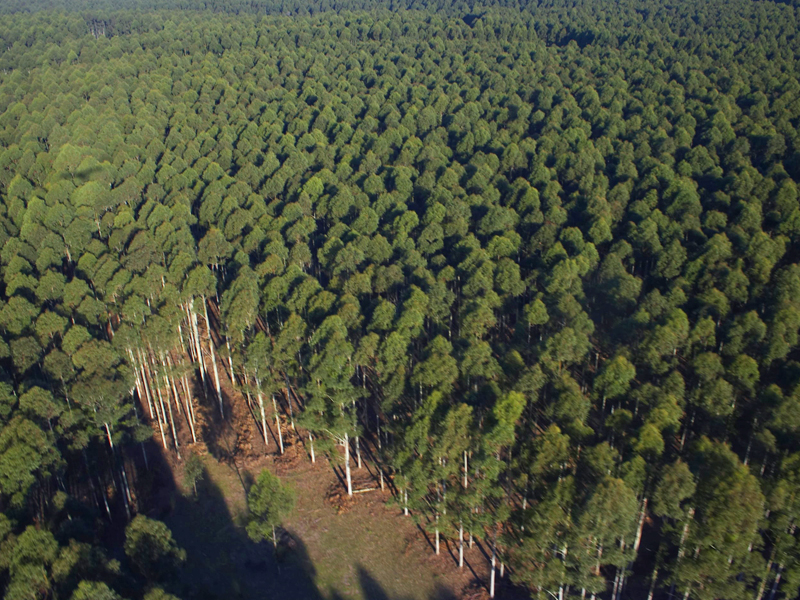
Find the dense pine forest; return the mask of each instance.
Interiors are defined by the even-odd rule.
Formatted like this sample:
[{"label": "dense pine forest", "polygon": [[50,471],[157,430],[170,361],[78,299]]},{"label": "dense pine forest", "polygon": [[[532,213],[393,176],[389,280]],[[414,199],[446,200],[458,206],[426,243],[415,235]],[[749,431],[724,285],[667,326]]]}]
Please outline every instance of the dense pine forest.
[{"label": "dense pine forest", "polygon": [[[303,447],[304,459],[341,468],[343,494],[353,495],[352,468],[370,459],[399,519],[415,519],[436,544],[448,540],[460,553],[477,538],[491,552],[486,594],[493,595],[500,572],[533,598],[733,600],[796,599],[800,582],[800,198],[800,43],[795,5],[761,0],[551,0],[487,4],[368,0],[131,0],[3,1],[0,43],[0,586],[5,599],[174,600],[182,593],[175,576],[186,556],[163,523],[145,514],[153,447],[192,474],[209,425],[246,410],[269,453],[281,454],[289,440]],[[249,533],[270,547],[292,495],[267,471],[253,487]]]}]

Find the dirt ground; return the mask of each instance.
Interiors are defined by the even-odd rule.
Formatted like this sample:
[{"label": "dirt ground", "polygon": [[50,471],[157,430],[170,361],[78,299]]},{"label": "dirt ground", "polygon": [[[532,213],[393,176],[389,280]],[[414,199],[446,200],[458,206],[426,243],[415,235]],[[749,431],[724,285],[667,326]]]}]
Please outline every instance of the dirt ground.
[{"label": "dirt ground", "polygon": [[[413,520],[392,504],[388,483],[381,491],[375,464],[368,460],[369,442],[363,442],[364,467],[358,469],[353,459],[354,490],[368,490],[347,498],[338,465],[318,455],[313,465],[306,447],[284,417],[281,422],[286,453],[279,455],[274,416],[270,410],[268,445],[264,443],[258,423],[243,396],[231,389],[229,379],[224,387],[226,416],[222,421],[215,403],[199,402],[198,421],[201,441],[192,445],[187,426],[180,429],[181,453],[195,452],[201,456],[207,471],[195,494],[183,484],[182,464],[174,450],[160,450],[162,474],[158,497],[149,510],[169,524],[177,541],[187,550],[188,558],[182,579],[183,597],[200,599],[279,599],[316,600],[356,599],[373,600],[434,600],[488,598],[489,550],[478,541],[465,552],[465,568],[457,568],[457,540],[442,538],[440,556],[434,554],[432,539]],[[277,474],[297,490],[297,506],[285,525],[277,551],[268,543],[255,544],[245,535],[246,490],[264,467]],[[518,596],[506,578],[498,580],[498,597]]]}]

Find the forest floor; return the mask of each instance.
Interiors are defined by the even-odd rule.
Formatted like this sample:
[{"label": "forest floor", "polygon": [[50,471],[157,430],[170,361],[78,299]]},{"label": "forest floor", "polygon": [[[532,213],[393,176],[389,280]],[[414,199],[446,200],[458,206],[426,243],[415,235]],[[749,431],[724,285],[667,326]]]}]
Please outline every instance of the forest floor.
[{"label": "forest floor", "polygon": [[[338,467],[320,455],[312,465],[305,446],[287,423],[281,422],[286,453],[278,455],[273,415],[268,446],[265,445],[258,426],[247,407],[247,401],[228,386],[225,390],[226,406],[233,409],[223,422],[209,407],[201,407],[202,442],[182,450],[200,453],[206,472],[195,494],[183,484],[182,464],[172,452],[163,454],[159,505],[152,510],[170,526],[178,543],[187,550],[188,558],[182,577],[183,597],[199,599],[288,600],[421,600],[476,599],[488,597],[489,549],[479,541],[465,552],[465,568],[457,569],[458,541],[442,537],[441,554],[435,556],[432,537],[389,501],[392,497],[388,484],[382,492],[374,464],[366,459],[370,446],[364,443],[364,468],[358,469],[353,459],[354,490],[376,488],[348,499]],[[286,523],[276,552],[268,542],[252,543],[245,533],[246,491],[264,467],[277,474],[297,491],[297,506]],[[516,596],[507,578],[498,581],[498,589],[508,588],[503,597]]]}]

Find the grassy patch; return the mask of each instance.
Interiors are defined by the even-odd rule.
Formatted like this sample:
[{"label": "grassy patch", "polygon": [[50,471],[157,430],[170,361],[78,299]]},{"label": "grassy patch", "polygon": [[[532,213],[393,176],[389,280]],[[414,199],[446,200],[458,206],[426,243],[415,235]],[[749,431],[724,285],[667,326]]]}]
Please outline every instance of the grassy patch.
[{"label": "grassy patch", "polygon": [[[324,600],[346,599],[381,600],[416,600],[455,598],[468,581],[466,573],[458,571],[449,556],[433,557],[430,548],[412,522],[386,506],[380,491],[363,494],[341,515],[325,498],[336,479],[329,465],[321,460],[315,466],[300,461],[289,469],[266,458],[243,466],[223,464],[205,455],[206,474],[198,489],[197,500],[186,490],[177,495],[175,508],[166,520],[190,556],[184,574],[184,596],[202,600],[214,598]],[[283,480],[294,486],[298,493],[297,507],[289,520],[277,555],[268,543],[254,544],[248,539],[243,528],[246,516],[246,488],[262,468],[270,468],[282,475]]]}]

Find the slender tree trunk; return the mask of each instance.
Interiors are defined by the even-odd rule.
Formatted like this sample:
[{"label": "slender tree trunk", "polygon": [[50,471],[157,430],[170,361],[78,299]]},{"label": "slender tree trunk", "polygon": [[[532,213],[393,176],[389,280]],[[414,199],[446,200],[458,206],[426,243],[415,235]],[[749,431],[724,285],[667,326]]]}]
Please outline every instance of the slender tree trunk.
[{"label": "slender tree trunk", "polygon": [[279,415],[276,401],[274,393],[272,395],[272,400],[275,414],[276,428],[278,433],[278,437],[280,452],[281,456],[284,452],[284,448],[281,429],[280,426]]},{"label": "slender tree trunk", "polygon": [[195,346],[195,352],[203,386],[204,394],[205,395],[206,378],[204,360],[202,353],[200,342],[200,338],[197,323],[197,316],[194,310],[194,299],[191,299],[189,305],[189,310],[191,327],[193,334]]},{"label": "slender tree trunk", "polygon": [[353,493],[352,488],[352,484],[350,464],[349,435],[345,433],[344,441],[345,451],[345,463],[346,479],[348,495],[352,497]]},{"label": "slender tree trunk", "polygon": [[264,405],[263,399],[263,395],[260,384],[260,379],[256,378],[255,379],[257,387],[257,395],[261,419],[261,427],[262,433],[266,447],[268,447],[268,439],[265,410]]},{"label": "slender tree trunk", "polygon": [[181,459],[179,446],[179,442],[177,436],[173,413],[172,411],[171,404],[167,400],[167,405],[169,414],[169,418],[172,432],[175,444],[176,451],[178,459]]},{"label": "slender tree trunk", "polygon": [[490,579],[490,598],[494,598],[495,594],[495,587],[496,565],[496,531],[495,533],[492,544],[491,564]]},{"label": "slender tree trunk", "polygon": [[774,600],[776,594],[781,580],[783,565],[779,564],[776,576],[772,586],[770,595],[769,600]]},{"label": "slender tree trunk", "polygon": [[288,378],[284,375],[286,382],[286,396],[287,404],[289,409],[290,423],[293,431],[296,431],[296,428],[294,419],[292,397],[288,382]]},{"label": "slender tree trunk", "polygon": [[645,521],[647,505],[648,505],[648,499],[645,497],[643,500],[638,523],[637,532],[634,543],[633,547],[634,555],[638,554],[638,551],[642,537],[643,527]]},{"label": "slender tree trunk", "polygon": [[467,452],[465,449],[464,454],[464,461],[463,484],[463,488],[467,490],[468,484],[468,459]]},{"label": "slender tree trunk", "polygon": [[184,374],[181,379],[182,384],[186,395],[186,399],[187,409],[190,415],[190,419],[191,431],[194,443],[197,443],[195,427],[196,422],[195,413],[192,400],[192,396],[186,375]]},{"label": "slender tree trunk", "polygon": [[[169,413],[169,421],[177,454],[180,460],[179,442],[178,441],[176,430],[172,413],[171,404],[169,403],[169,399],[167,399],[167,406]],[[161,393],[161,389],[157,387],[157,391],[162,414],[163,416],[166,412],[164,405],[163,397]]]},{"label": "slender tree trunk", "polygon": [[658,572],[657,566],[653,571],[651,582],[648,595],[647,600],[653,600],[657,580]]},{"label": "slender tree trunk", "polygon": [[684,545],[686,538],[688,534],[689,526],[694,514],[694,508],[690,508],[688,512],[688,517],[683,529],[680,540],[679,544],[678,555],[678,559],[682,559],[684,552]]},{"label": "slender tree trunk", "polygon": [[133,353],[129,348],[128,352],[136,379],[136,387],[140,402],[145,402],[146,400],[151,420],[153,417],[153,409],[149,395],[145,393],[141,379],[139,366]]},{"label": "slender tree trunk", "polygon": [[224,414],[223,399],[221,393],[221,389],[217,365],[214,348],[214,346],[210,323],[208,316],[207,304],[204,296],[202,299],[203,302],[204,314],[207,326],[209,341],[209,347],[213,370],[215,379],[215,383],[221,418],[224,418]]},{"label": "slender tree trunk", "polygon": [[[163,402],[156,402],[155,403],[155,397],[153,402],[155,409],[156,419],[158,423],[163,445],[165,450],[169,449],[166,440],[166,436],[164,430],[164,424],[166,421],[166,419],[162,412],[159,411],[159,403],[163,412]],[[159,391],[158,393],[159,401],[161,397]],[[144,376],[144,370],[143,373]]]},{"label": "slender tree trunk", "polygon": [[272,527],[272,539],[274,548],[277,548],[277,544],[276,531],[274,524]]},{"label": "slender tree trunk", "polygon": [[463,524],[462,520],[459,520],[459,568],[463,568],[464,564],[464,535]]},{"label": "slender tree trunk", "polygon": [[435,554],[438,556],[440,553],[440,534],[438,524],[439,518],[438,513],[435,517],[436,526],[435,524]]},{"label": "slender tree trunk", "polygon": [[358,469],[362,469],[362,459],[360,449],[359,436],[355,436],[355,445],[357,460],[357,465]]},{"label": "slender tree trunk", "polygon": [[408,496],[407,489],[404,489],[404,516],[409,516],[408,503]]},{"label": "slender tree trunk", "polygon": [[315,460],[314,443],[313,436],[310,431],[308,433],[309,437],[311,456],[312,464],[315,464]]},{"label": "slender tree trunk", "polygon": [[236,387],[236,383],[235,376],[232,359],[232,355],[229,337],[226,335],[225,337],[228,354],[228,363],[230,372],[230,376],[232,384],[232,387],[235,391]]},{"label": "slender tree trunk", "polygon": [[186,328],[188,339],[188,353],[190,361],[194,363],[200,360],[196,353],[196,347],[193,329],[191,323],[191,315],[188,309],[188,303],[181,305],[186,316]]},{"label": "slender tree trunk", "polygon": [[145,361],[143,356],[141,350],[137,349],[137,352],[139,356],[138,364],[141,375],[142,384],[144,389],[147,400],[150,416],[151,420],[153,417],[153,406],[152,399],[150,391],[148,384],[148,380],[144,365]]},{"label": "slender tree trunk", "polygon": [[772,569],[774,563],[774,559],[776,552],[776,548],[773,548],[769,561],[767,565],[766,571],[760,582],[759,586],[755,600],[761,600],[763,596],[765,590],[767,579]]}]

